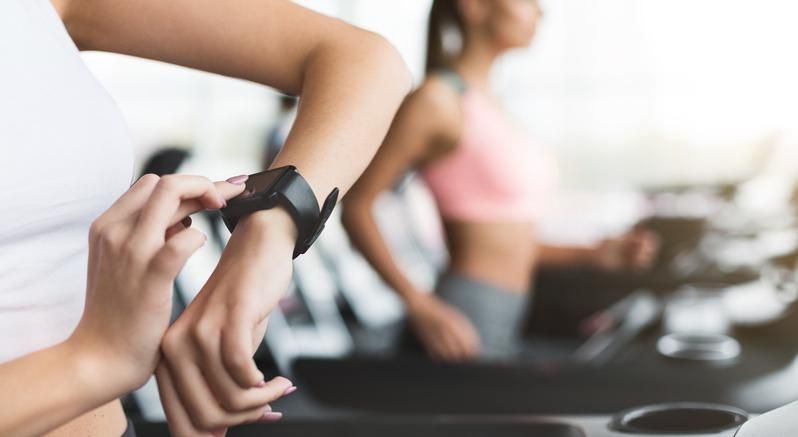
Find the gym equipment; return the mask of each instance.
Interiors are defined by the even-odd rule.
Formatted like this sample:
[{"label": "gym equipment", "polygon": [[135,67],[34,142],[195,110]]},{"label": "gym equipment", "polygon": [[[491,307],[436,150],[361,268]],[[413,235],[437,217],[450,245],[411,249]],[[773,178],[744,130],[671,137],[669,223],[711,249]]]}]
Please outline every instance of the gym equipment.
[{"label": "gym equipment", "polygon": [[[378,435],[382,437],[416,436],[421,437],[473,437],[642,437],[656,435],[663,437],[784,437],[795,435],[798,430],[798,402],[777,409],[757,417],[750,418],[744,411],[729,406],[702,404],[676,404],[647,406],[622,412],[614,416],[517,416],[513,417],[461,416],[382,416],[360,417],[354,416],[317,420],[293,420],[289,418],[274,424],[249,425],[231,429],[227,435],[234,437],[252,437],[266,435],[273,437],[367,437]],[[164,423],[142,423],[135,425],[139,434],[154,437],[169,436]]]}]

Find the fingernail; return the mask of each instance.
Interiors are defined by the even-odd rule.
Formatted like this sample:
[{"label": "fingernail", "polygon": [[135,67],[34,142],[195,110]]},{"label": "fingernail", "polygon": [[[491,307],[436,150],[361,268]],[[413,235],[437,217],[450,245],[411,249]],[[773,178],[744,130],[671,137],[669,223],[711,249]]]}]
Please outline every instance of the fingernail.
[{"label": "fingernail", "polygon": [[278,421],[283,417],[282,413],[278,412],[268,412],[263,414],[261,421],[266,422],[274,422]]},{"label": "fingernail", "polygon": [[226,180],[229,183],[236,185],[241,185],[245,183],[248,179],[249,175],[240,175],[238,176],[232,177]]},{"label": "fingernail", "polygon": [[257,382],[259,383],[255,386],[260,388],[266,386],[266,382],[267,381],[263,380],[259,382]]},{"label": "fingernail", "polygon": [[283,394],[284,397],[293,393],[297,390],[297,388],[296,386],[292,386],[285,390],[285,391]]},{"label": "fingernail", "polygon": [[263,414],[265,414],[271,412],[272,412],[272,407],[270,405],[266,405],[263,410]]}]

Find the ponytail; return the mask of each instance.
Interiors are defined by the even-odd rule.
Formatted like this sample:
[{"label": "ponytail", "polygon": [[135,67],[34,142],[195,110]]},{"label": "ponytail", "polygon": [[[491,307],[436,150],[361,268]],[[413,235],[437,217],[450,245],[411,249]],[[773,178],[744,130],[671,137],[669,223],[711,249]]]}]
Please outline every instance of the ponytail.
[{"label": "ponytail", "polygon": [[463,28],[463,23],[458,10],[457,0],[433,0],[429,20],[426,65],[426,72],[429,73],[433,71],[450,67],[452,62],[457,54],[453,52],[461,49],[452,50],[451,43],[452,32],[456,32],[462,46]]}]

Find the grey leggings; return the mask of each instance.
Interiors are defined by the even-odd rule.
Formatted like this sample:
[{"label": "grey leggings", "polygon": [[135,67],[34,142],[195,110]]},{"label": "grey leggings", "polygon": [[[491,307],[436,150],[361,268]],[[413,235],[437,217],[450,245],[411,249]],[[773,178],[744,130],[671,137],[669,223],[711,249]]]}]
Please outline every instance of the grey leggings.
[{"label": "grey leggings", "polygon": [[482,343],[482,358],[488,359],[516,357],[522,350],[521,337],[520,333],[523,321],[526,315],[529,301],[529,296],[525,294],[520,294],[486,282],[473,279],[457,273],[449,272],[440,278],[436,290],[436,294],[449,304],[463,313],[474,325],[480,335]]}]

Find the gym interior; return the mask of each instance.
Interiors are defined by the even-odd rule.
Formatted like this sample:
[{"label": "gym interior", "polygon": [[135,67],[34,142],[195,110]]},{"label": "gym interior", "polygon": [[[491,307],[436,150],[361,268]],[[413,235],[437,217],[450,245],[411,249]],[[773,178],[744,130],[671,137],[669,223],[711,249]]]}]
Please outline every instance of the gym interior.
[{"label": "gym interior", "polygon": [[[412,326],[406,304],[352,241],[345,195],[313,246],[294,261],[293,281],[269,319],[265,336],[253,358],[266,377],[285,376],[299,389],[270,406],[284,415],[281,421],[230,428],[229,436],[515,436],[588,437],[668,435],[787,437],[798,430],[798,319],[798,59],[794,55],[797,5],[777,0],[733,1],[541,0],[542,16],[532,45],[503,54],[490,73],[491,91],[509,118],[556,159],[557,187],[550,199],[551,207],[535,226],[536,245],[590,248],[637,231],[651,237],[651,254],[645,268],[613,268],[586,262],[541,265],[535,269],[528,298],[519,301],[521,346],[511,354],[452,360],[431,356],[407,338]],[[253,83],[120,55],[87,51],[81,56],[124,113],[135,139],[136,175],[201,174],[215,180],[263,171],[278,154],[296,115],[297,99]],[[450,264],[450,240],[434,194],[421,171],[407,171],[371,205],[375,221],[400,271],[419,290],[433,291]],[[299,4],[382,35],[396,47],[411,71],[415,86],[423,84],[431,0],[302,0]],[[189,259],[174,283],[174,319],[189,306],[218,263],[231,234],[216,210],[192,215],[192,226],[208,236],[208,243]],[[122,400],[139,436],[169,436],[155,378]],[[493,302],[480,303],[488,319]],[[510,320],[488,320],[492,327]],[[520,238],[514,245],[533,245]]]}]

